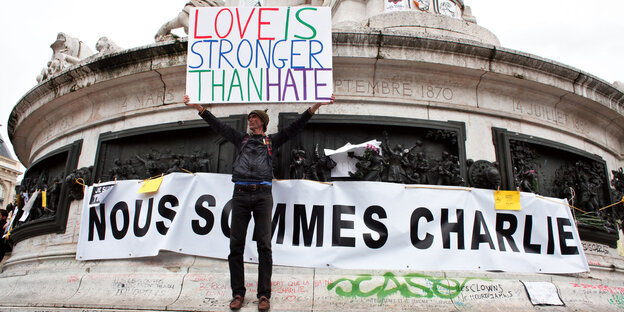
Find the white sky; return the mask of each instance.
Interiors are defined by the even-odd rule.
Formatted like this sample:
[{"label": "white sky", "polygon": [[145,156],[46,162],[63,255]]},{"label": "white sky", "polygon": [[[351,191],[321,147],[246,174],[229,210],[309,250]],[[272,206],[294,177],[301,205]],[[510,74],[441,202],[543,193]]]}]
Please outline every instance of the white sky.
[{"label": "white sky", "polygon": [[[52,55],[50,47],[60,31],[85,42],[95,53],[95,44],[100,37],[107,36],[122,48],[132,48],[153,43],[153,36],[161,25],[178,14],[188,0],[132,0],[128,1],[114,0],[103,1],[83,0],[33,0],[27,1],[3,0],[0,6],[0,30],[4,39],[0,52],[0,113],[1,135],[10,148],[6,126],[11,110],[24,94],[36,85],[36,77]],[[471,7],[478,24],[492,31],[499,39],[503,47],[537,55],[580,69],[611,83],[616,80],[624,81],[624,62],[622,58],[624,50],[624,0],[583,1],[579,0],[518,1],[502,0],[464,0],[465,4]]]}]

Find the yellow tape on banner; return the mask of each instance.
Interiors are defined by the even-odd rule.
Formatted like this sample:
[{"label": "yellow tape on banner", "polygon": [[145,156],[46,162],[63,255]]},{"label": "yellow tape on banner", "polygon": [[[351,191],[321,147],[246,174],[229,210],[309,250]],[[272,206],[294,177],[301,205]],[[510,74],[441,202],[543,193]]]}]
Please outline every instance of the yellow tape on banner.
[{"label": "yellow tape on banner", "polygon": [[516,191],[501,191],[497,190],[494,192],[495,206],[495,210],[521,210],[520,199],[520,192]]},{"label": "yellow tape on banner", "polygon": [[47,207],[47,199],[46,194],[47,196],[47,191],[45,190],[43,191],[42,192],[42,207],[45,208]]},{"label": "yellow tape on banner", "polygon": [[163,180],[163,176],[153,179],[151,179],[144,181],[141,187],[138,192],[139,193],[148,193],[157,192]]}]

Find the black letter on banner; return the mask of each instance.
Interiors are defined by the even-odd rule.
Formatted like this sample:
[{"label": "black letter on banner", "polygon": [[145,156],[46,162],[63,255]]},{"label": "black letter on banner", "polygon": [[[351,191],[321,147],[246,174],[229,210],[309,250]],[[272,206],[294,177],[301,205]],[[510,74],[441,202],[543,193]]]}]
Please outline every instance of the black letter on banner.
[{"label": "black letter on banner", "polygon": [[573,235],[572,232],[567,232],[564,230],[564,226],[571,226],[570,220],[566,218],[557,218],[557,222],[559,238],[560,247],[562,255],[574,255],[579,254],[578,247],[571,247],[566,244],[566,239],[573,239]]},{"label": "black letter on banner", "polygon": [[443,241],[443,249],[450,249],[450,232],[457,232],[458,245],[458,249],[464,249],[464,226],[463,209],[456,209],[457,221],[456,223],[448,223],[448,209],[441,209],[441,229]]},{"label": "black letter on banner", "polygon": [[364,222],[367,227],[372,230],[378,233],[379,237],[379,240],[373,240],[371,233],[365,233],[363,236],[365,244],[370,248],[376,249],[382,247],[386,243],[388,236],[388,232],[387,228],[383,223],[372,218],[372,214],[377,214],[380,219],[386,219],[387,215],[384,209],[380,206],[374,205],[367,208],[364,214]]},{"label": "black letter on banner", "polygon": [[316,246],[321,248],[323,244],[324,212],[324,206],[320,205],[314,205],[312,210],[310,223],[307,222],[307,214],[305,205],[299,204],[294,204],[294,213],[293,246],[299,246],[300,232],[303,227],[304,244],[306,247],[310,247],[312,243],[314,229],[316,226],[317,238]]},{"label": "black letter on banner", "polygon": [[283,202],[276,205],[276,210],[272,219],[272,238],[274,234],[279,222],[278,235],[276,241],[277,244],[283,244],[285,233],[286,206]]},{"label": "black letter on banner", "polygon": [[[519,251],[512,236],[515,232],[517,228],[517,220],[515,215],[509,214],[497,213],[496,220],[496,229],[498,242],[499,246],[499,250],[506,251],[504,242],[503,237],[507,239],[507,241],[514,252],[519,252]],[[505,221],[509,223],[509,228],[504,230],[504,225]]]},{"label": "black letter on banner", "polygon": [[[112,209],[110,217],[112,234],[115,239],[122,239],[126,234],[129,227],[129,213],[128,206],[124,201],[116,203]],[[118,210],[122,212],[123,220],[123,225],[121,231],[117,227],[117,214]]]},{"label": "black letter on banner", "polygon": [[[171,221],[173,221],[176,214],[176,211],[166,207],[167,203],[171,204],[171,208],[179,206],[179,201],[175,196],[171,195],[164,195],[159,202],[158,207],[159,214],[163,217]],[[166,227],[163,221],[157,221],[156,225],[158,232],[163,235],[166,235],[169,229],[170,228]]]},{"label": "black letter on banner", "polygon": [[139,219],[142,208],[142,201],[144,200],[139,199],[135,201],[135,212],[133,228],[135,237],[142,237],[146,235],[149,229],[151,223],[151,219],[153,207],[153,203],[154,199],[149,197],[148,203],[148,207],[146,219],[144,227],[141,228],[139,225]]},{"label": "black letter on banner", "polygon": [[230,230],[231,230],[228,222],[232,210],[231,201],[232,200],[229,200],[224,207],[222,212],[221,219],[221,225],[222,233],[223,233],[225,237],[229,238],[230,236]]},{"label": "black letter on banner", "polygon": [[552,220],[550,216],[548,218],[547,216],[548,235],[547,254],[551,254],[550,255],[554,254],[554,235],[553,231]]},{"label": "black letter on banner", "polygon": [[525,225],[524,238],[523,242],[525,253],[533,253],[537,254],[541,253],[541,245],[539,244],[531,244],[532,228],[532,216],[530,215],[526,215],[525,221]]},{"label": "black letter on banner", "polygon": [[97,229],[98,236],[99,240],[104,240],[105,238],[106,225],[105,220],[105,206],[103,203],[99,205],[100,210],[98,219],[98,214],[95,207],[90,207],[89,212],[89,226],[88,241],[93,241],[94,235],[94,228]]},{"label": "black letter on banner", "polygon": [[206,207],[202,204],[207,203],[208,207],[216,207],[216,199],[211,195],[206,194],[199,197],[195,205],[195,210],[197,214],[205,220],[206,225],[202,227],[199,220],[192,220],[191,223],[193,232],[199,235],[205,235],[209,233],[213,227],[214,223],[214,216],[212,212]]},{"label": "black letter on banner", "polygon": [[[490,248],[495,250],[495,246],[492,240],[490,233],[486,224],[483,217],[482,212],[477,210],[475,213],[475,217],[473,229],[471,248],[473,250],[478,250],[480,246],[480,243],[488,243]],[[481,234],[481,228],[483,228],[485,232],[484,234]]]},{"label": "black letter on banner", "polygon": [[351,237],[342,237],[340,233],[341,229],[354,229],[354,221],[343,221],[341,218],[342,214],[348,214],[355,215],[355,206],[334,205],[333,209],[332,238],[332,246],[355,247],[355,238]]},{"label": "black letter on banner", "polygon": [[411,241],[413,246],[419,249],[427,249],[432,245],[434,237],[431,234],[427,233],[424,239],[420,240],[418,237],[418,226],[420,218],[424,217],[428,223],[434,220],[433,216],[430,210],[424,207],[419,207],[412,213],[410,221],[410,235]]}]

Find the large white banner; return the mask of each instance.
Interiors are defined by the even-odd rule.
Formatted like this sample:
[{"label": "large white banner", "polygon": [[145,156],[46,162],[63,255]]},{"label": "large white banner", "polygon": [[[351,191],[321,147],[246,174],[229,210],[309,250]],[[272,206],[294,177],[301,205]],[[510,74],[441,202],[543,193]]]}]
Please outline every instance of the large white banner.
[{"label": "large white banner", "polygon": [[[541,197],[528,193],[520,193],[521,211],[495,210],[494,191],[489,190],[371,182],[337,182],[327,184],[304,180],[274,181],[273,238],[273,260],[276,265],[308,267],[363,269],[455,270],[497,270],[521,272],[568,273],[589,271],[577,230],[565,200]],[[175,173],[165,176],[159,191],[149,194],[138,194],[140,181],[118,181],[114,187],[104,185],[108,193],[104,198],[98,185],[88,187],[85,195],[77,254],[77,260],[105,259],[156,256],[160,250],[225,259],[229,252],[229,224],[233,186],[230,175],[201,173],[196,175]],[[256,245],[252,241],[253,219],[248,230],[245,259],[257,263]],[[97,201],[89,200],[94,196],[99,196]]]},{"label": "large white banner", "polygon": [[186,89],[192,103],[299,102],[328,102],[333,92],[331,19],[330,7],[202,7],[190,9]]}]

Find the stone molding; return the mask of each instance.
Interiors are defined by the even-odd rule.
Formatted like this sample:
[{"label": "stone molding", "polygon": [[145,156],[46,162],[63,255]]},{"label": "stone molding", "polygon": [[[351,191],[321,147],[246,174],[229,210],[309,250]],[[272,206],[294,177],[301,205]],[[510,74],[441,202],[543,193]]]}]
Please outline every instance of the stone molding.
[{"label": "stone molding", "polygon": [[[133,116],[139,117],[178,102],[173,94],[183,92],[184,70],[186,51],[186,40],[180,40],[141,47],[96,58],[89,63],[67,70],[30,90],[15,106],[8,121],[8,132],[18,158],[27,166],[40,154],[61,144],[61,138],[70,134],[78,135],[87,129],[111,122],[121,122]],[[344,65],[370,63],[377,70],[384,69],[391,70],[393,65],[428,70],[434,73],[445,73],[476,77],[477,108],[470,113],[483,114],[493,114],[503,118],[507,113],[480,107],[479,98],[480,88],[489,84],[504,84],[521,92],[539,91],[560,99],[559,106],[571,106],[575,110],[591,112],[601,120],[597,125],[612,126],[624,131],[624,93],[604,80],[562,64],[525,53],[467,40],[444,40],[401,35],[388,31],[380,32],[339,32],[333,33],[334,49],[334,64],[337,71]],[[105,88],[117,89],[132,95],[131,90],[123,90],[124,85],[132,81],[145,81],[150,79],[161,91],[150,90],[161,95],[140,107],[126,107],[115,115],[105,117],[93,114],[85,120],[61,120],[45,115],[74,104],[77,109],[92,110],[101,109],[89,97]],[[474,103],[454,103],[435,100],[417,103],[442,109],[471,109]],[[607,147],[611,144],[603,140],[581,135],[601,148]],[[41,119],[48,121],[46,129],[58,127],[58,133],[43,133]],[[609,152],[619,156],[623,153],[620,148],[611,147]],[[568,130],[554,127],[570,135],[578,135],[574,129]],[[415,103],[398,98],[398,103]]]}]

